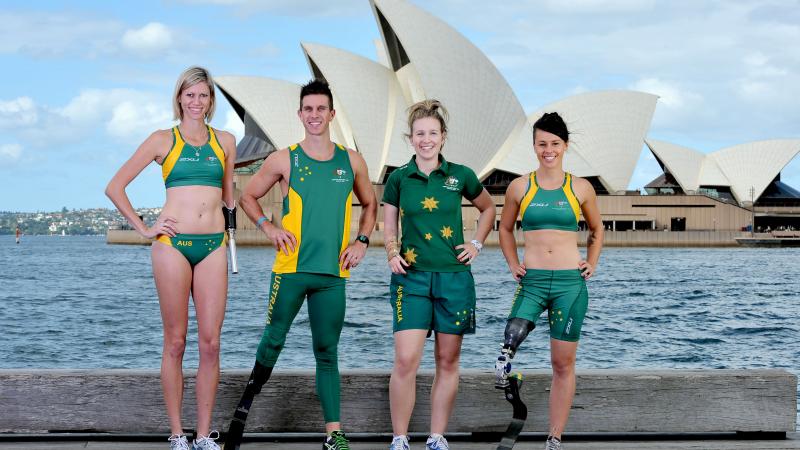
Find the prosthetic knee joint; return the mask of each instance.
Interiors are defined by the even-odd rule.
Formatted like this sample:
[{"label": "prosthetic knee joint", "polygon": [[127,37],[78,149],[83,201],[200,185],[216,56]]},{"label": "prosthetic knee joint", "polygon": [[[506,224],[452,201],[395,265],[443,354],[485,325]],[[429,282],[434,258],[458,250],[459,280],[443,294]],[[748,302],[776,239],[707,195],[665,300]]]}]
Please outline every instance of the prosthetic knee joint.
[{"label": "prosthetic knee joint", "polygon": [[509,384],[508,377],[511,371],[511,362],[520,344],[524,341],[527,336],[535,327],[534,322],[525,319],[517,318],[513,318],[508,320],[505,330],[504,342],[496,362],[495,369],[496,380],[495,387],[499,389],[505,389]]}]

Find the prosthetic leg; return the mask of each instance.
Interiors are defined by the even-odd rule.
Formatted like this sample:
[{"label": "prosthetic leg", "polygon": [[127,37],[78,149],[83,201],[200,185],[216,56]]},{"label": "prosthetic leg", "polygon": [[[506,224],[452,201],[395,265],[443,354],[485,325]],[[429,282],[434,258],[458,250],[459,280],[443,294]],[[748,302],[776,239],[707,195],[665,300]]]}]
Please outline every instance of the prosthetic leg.
[{"label": "prosthetic leg", "polygon": [[522,400],[519,392],[522,382],[522,373],[511,374],[511,361],[518,347],[535,327],[533,322],[525,319],[513,318],[507,322],[505,332],[504,343],[496,363],[496,377],[495,388],[504,390],[506,400],[512,404],[513,410],[512,419],[496,450],[511,450],[524,426],[527,416],[527,408]]},{"label": "prosthetic leg", "polygon": [[267,367],[256,361],[244,392],[235,410],[226,435],[224,447],[225,450],[239,450],[243,435],[245,425],[249,411],[255,396],[260,392],[263,386],[269,378],[273,369],[272,367]]}]

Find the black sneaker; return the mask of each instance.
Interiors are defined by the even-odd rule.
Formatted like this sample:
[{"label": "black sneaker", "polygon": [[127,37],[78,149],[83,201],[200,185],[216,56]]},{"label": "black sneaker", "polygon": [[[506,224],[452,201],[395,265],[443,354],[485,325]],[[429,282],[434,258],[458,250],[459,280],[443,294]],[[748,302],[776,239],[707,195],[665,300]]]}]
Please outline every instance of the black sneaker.
[{"label": "black sneaker", "polygon": [[327,438],[323,445],[323,450],[350,450],[349,444],[344,433],[340,430],[336,430],[331,433]]}]

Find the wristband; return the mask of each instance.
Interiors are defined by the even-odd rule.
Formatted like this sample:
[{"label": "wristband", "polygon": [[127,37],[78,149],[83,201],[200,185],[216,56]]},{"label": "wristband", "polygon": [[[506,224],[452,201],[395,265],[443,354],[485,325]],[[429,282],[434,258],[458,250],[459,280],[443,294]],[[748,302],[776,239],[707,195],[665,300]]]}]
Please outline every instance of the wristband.
[{"label": "wristband", "polygon": [[479,253],[481,252],[483,245],[481,242],[475,239],[474,239],[469,242],[472,243],[474,245],[478,252]]},{"label": "wristband", "polygon": [[268,220],[265,216],[261,216],[256,222],[256,226],[260,229],[263,224],[264,223],[268,221]]}]

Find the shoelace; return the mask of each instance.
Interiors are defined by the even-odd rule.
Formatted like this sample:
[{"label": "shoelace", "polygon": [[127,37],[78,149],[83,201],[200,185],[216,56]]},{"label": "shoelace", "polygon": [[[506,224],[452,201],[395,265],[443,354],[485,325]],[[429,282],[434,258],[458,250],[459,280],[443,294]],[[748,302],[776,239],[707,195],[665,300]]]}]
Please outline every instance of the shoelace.
[{"label": "shoelace", "polygon": [[206,436],[198,435],[198,439],[195,440],[195,444],[204,446],[208,443],[213,444],[212,449],[214,445],[217,448],[219,448],[215,441],[221,436],[217,430],[213,430]]},{"label": "shoelace", "polygon": [[334,440],[334,448],[337,450],[350,450],[349,444],[343,432],[334,432],[330,435]]},{"label": "shoelace", "polygon": [[390,447],[390,450],[409,450],[409,446],[408,441],[403,437],[399,436],[395,438],[394,438]]},{"label": "shoelace", "polygon": [[171,435],[168,439],[172,447],[177,448],[181,450],[188,450],[189,446],[188,441],[185,435]]},{"label": "shoelace", "polygon": [[438,436],[433,442],[427,443],[425,444],[428,446],[435,449],[445,450],[449,450],[449,445],[447,441],[444,437],[445,436]]},{"label": "shoelace", "polygon": [[549,440],[548,438],[546,450],[561,450],[560,440],[558,440],[555,438],[550,438]]}]

